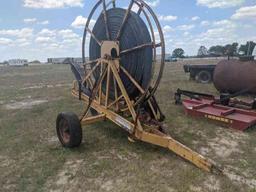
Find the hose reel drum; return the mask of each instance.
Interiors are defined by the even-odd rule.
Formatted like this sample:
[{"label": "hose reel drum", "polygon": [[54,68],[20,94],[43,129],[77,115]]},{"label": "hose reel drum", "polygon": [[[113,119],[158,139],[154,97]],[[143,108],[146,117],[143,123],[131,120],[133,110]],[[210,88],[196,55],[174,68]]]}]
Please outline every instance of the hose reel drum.
[{"label": "hose reel drum", "polygon": [[[120,72],[120,76],[130,97],[137,103],[143,102],[153,96],[156,91],[161,79],[164,67],[165,49],[165,44],[162,30],[159,21],[151,8],[142,0],[131,0],[131,1],[127,9],[117,8],[118,1],[114,1],[106,2],[102,0],[99,0],[93,8],[88,18],[85,28],[82,47],[82,54],[84,63],[88,63],[85,73],[87,73],[97,64],[96,60],[105,56],[109,56],[113,58],[118,57],[120,58],[120,64],[136,81],[144,90],[144,94],[141,93],[122,70]],[[90,29],[91,24],[94,17],[100,9],[100,14],[97,19],[93,28]],[[94,72],[95,81],[99,78],[101,70],[97,69]],[[113,86],[110,86],[110,97],[113,98],[114,94]],[[103,93],[105,91],[106,79],[103,80]],[[91,85],[87,85],[88,90],[93,90],[93,82]],[[110,85],[114,84],[113,80],[110,80]],[[90,47],[86,49],[88,42]],[[86,58],[86,57],[89,57],[89,63]],[[159,61],[157,65],[157,60]]]}]

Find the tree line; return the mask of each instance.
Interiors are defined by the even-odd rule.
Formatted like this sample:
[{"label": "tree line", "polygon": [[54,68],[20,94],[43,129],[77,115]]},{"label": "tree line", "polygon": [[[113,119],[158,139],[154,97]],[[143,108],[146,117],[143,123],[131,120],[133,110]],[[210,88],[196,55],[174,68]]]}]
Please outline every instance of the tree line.
[{"label": "tree line", "polygon": [[[209,49],[209,50],[204,46],[200,46],[199,51],[198,49],[197,57],[211,57],[230,56],[241,56],[246,55],[251,56],[256,45],[256,43],[252,41],[248,41],[246,44],[242,44],[239,46],[240,45],[236,42],[222,46],[223,45],[219,45],[211,46]],[[173,51],[172,56],[172,57],[179,58],[184,58],[185,56],[185,51],[181,48],[177,48]]]}]

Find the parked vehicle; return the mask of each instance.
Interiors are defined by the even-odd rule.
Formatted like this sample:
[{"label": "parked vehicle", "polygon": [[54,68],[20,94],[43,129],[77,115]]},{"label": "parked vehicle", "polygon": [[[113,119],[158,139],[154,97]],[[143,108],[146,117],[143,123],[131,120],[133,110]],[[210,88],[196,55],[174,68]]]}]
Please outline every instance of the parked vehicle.
[{"label": "parked vehicle", "polygon": [[213,79],[213,75],[216,65],[184,65],[184,69],[185,73],[190,73],[190,78],[191,80],[195,80],[200,83],[208,83],[212,82]]},{"label": "parked vehicle", "polygon": [[170,56],[169,56],[165,58],[165,62],[177,62],[177,58]]}]

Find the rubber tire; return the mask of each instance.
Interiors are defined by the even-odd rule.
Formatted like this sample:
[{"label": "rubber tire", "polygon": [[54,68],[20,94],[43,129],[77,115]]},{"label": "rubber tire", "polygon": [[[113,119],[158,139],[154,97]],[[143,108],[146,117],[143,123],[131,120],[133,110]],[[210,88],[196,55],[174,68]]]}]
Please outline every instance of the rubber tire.
[{"label": "rubber tire", "polygon": [[[82,130],[79,118],[78,119],[77,115],[71,112],[62,112],[57,116],[56,125],[56,130],[58,138],[61,143],[63,147],[68,148],[74,148],[80,146],[80,145],[82,141]],[[64,142],[60,132],[60,123],[62,119],[65,119],[67,121],[68,125],[70,138],[68,142]]]},{"label": "rubber tire", "polygon": [[[212,81],[212,77],[210,72],[205,70],[201,71],[196,75],[196,78],[195,78],[198,83],[201,83],[206,84],[211,82]],[[207,75],[205,76],[207,76],[207,80],[203,80],[203,76]]]}]

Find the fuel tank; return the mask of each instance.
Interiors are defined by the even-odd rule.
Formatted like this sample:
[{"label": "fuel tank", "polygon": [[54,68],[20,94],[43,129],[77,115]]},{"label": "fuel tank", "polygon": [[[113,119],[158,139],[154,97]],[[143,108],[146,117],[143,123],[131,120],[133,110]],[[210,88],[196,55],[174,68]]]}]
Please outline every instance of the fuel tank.
[{"label": "fuel tank", "polygon": [[245,91],[246,93],[255,94],[256,94],[256,61],[254,60],[249,61],[233,60],[223,60],[218,63],[215,69],[214,73],[213,82],[217,90],[222,93],[236,93],[241,91],[241,92]]}]

